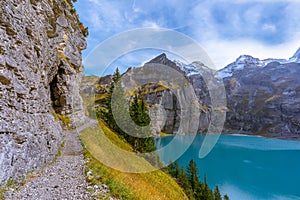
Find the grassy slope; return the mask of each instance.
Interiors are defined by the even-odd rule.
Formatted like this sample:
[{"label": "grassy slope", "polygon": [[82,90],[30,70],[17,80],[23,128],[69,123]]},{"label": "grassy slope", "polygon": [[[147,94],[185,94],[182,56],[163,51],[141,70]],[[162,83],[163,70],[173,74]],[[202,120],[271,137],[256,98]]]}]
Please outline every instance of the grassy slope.
[{"label": "grassy slope", "polygon": [[[94,175],[90,180],[93,185],[101,182],[110,186],[112,195],[124,199],[142,199],[149,200],[172,199],[170,200],[178,199],[183,200],[187,198],[183,191],[171,177],[160,170],[158,170],[146,173],[126,173],[110,168],[98,161],[99,159],[104,163],[109,164],[113,163],[119,167],[125,170],[129,162],[131,164],[130,169],[140,169],[151,170],[152,166],[145,160],[139,157],[135,156],[130,145],[122,140],[100,120],[100,126],[86,129],[81,132],[81,139],[85,148],[84,153],[86,158],[90,160],[87,164],[87,170],[91,169]],[[113,148],[116,144],[119,148]]]}]

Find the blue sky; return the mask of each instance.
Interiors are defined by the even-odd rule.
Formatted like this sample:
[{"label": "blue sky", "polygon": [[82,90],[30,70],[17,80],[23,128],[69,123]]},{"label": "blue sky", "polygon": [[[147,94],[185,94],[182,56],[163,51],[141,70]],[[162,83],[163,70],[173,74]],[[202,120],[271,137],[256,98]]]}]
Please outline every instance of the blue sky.
[{"label": "blue sky", "polygon": [[[236,59],[240,55],[247,54],[261,59],[272,58],[283,58],[287,59],[293,55],[300,46],[300,2],[296,0],[292,1],[286,0],[206,0],[197,1],[191,0],[121,0],[78,0],[75,6],[82,22],[89,27],[90,36],[87,39],[88,47],[83,54],[83,59],[87,58],[89,54],[97,45],[115,35],[132,29],[149,27],[154,28],[167,28],[184,34],[196,41],[207,53],[214,63],[217,68],[222,68]],[[129,53],[123,56],[118,60],[114,62],[114,65],[122,65],[124,71],[129,66],[137,66],[159,54],[160,50],[147,49]],[[95,70],[86,68],[86,73],[91,74],[98,74]],[[171,59],[177,57],[170,54]]]}]

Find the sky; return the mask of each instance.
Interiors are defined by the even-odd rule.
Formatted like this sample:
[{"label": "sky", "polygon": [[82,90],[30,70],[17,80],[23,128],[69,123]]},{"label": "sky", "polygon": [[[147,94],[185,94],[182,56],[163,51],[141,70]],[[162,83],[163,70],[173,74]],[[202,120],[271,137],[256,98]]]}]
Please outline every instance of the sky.
[{"label": "sky", "polygon": [[[109,0],[78,0],[75,6],[80,18],[84,25],[89,27],[89,35],[87,39],[88,47],[83,53],[84,64],[94,50],[98,46],[105,41],[109,41],[112,37],[130,30],[139,28],[168,29],[183,34],[198,44],[207,54],[218,70],[233,62],[241,55],[250,55],[259,59],[276,58],[288,59],[295,53],[300,46],[300,1],[294,0],[203,0],[196,1],[192,0]],[[118,65],[122,72],[127,68],[139,66],[145,62],[156,56],[166,50],[148,48],[131,51],[121,55],[119,59],[115,60],[110,63],[112,68]],[[87,67],[84,72],[87,74],[100,74],[96,69]],[[172,59],[176,59],[179,55],[175,55],[173,51],[166,54]],[[120,46],[129,45],[130,39],[120,42]],[[150,38],[154,41],[158,38]],[[194,51],[191,48],[187,51]]]}]

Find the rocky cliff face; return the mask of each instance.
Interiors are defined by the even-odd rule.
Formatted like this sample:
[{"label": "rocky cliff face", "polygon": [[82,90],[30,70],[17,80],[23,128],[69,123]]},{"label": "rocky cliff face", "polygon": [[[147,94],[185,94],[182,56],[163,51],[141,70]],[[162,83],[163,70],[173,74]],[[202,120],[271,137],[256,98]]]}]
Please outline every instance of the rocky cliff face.
[{"label": "rocky cliff face", "polygon": [[[161,131],[170,134],[177,133],[181,122],[182,116],[181,111],[182,109],[178,100],[178,95],[174,93],[168,88],[158,90],[154,88],[159,86],[157,84],[152,87],[151,92],[143,93],[143,95],[147,103],[150,107],[149,112],[151,119],[152,128],[155,130],[156,134]],[[194,63],[190,65],[186,65],[178,61],[172,61],[167,58],[166,54],[162,54],[147,63],[156,63],[165,65],[170,67],[176,70],[184,76],[190,83],[193,87],[195,93],[198,98],[198,102],[201,109],[199,109],[199,124],[195,124],[198,126],[198,132],[203,132],[207,131],[209,123],[210,117],[210,107],[211,102],[207,87],[203,78],[199,73],[199,72],[194,65],[196,65],[203,70],[202,74],[211,73],[210,71],[199,63]],[[184,96],[179,96],[182,99],[190,99],[193,95],[190,90],[186,90],[185,88],[181,88],[184,92],[183,91]],[[191,106],[193,106],[193,110],[196,110],[197,108],[196,104]]]},{"label": "rocky cliff face", "polygon": [[[227,98],[227,112],[225,124],[223,132],[228,133],[258,134],[279,137],[283,135],[296,134],[300,134],[300,80],[299,75],[300,71],[299,50],[289,60],[275,59],[260,60],[249,56],[241,56],[233,63],[218,72],[211,71],[202,64],[197,62],[187,65],[177,61],[169,61],[164,53],[148,63],[159,63],[174,68],[187,77],[194,87],[195,92],[198,97],[200,106],[200,115],[198,132],[206,132],[210,122],[211,116],[211,110],[214,109],[211,104],[210,93],[203,77],[212,74],[223,77]],[[143,94],[147,102],[150,106],[150,111],[153,127],[157,130],[161,130],[167,133],[176,133],[181,119],[180,114],[181,108],[175,95],[168,89],[156,91],[154,84],[150,92]],[[189,98],[188,93],[185,99]],[[196,70],[197,68],[202,70]]]},{"label": "rocky cliff face", "polygon": [[83,70],[80,51],[86,48],[86,43],[78,24],[78,20],[76,16],[70,13],[71,7],[66,1],[50,0],[9,0],[0,2],[0,98],[0,183],[6,181],[10,178],[21,179],[30,171],[39,169],[54,158],[62,141],[63,134],[61,126],[50,113],[54,112],[69,116],[75,125],[85,118],[81,98],[79,94],[79,84],[81,80]]},{"label": "rocky cliff face", "polygon": [[250,56],[242,56],[233,63],[219,72],[224,76],[224,82],[226,86],[228,109],[224,132],[232,132],[252,134],[269,134],[273,135],[296,134],[300,134],[300,80],[299,76],[300,70],[300,65],[296,54],[289,60],[280,60],[270,59],[262,61]]}]

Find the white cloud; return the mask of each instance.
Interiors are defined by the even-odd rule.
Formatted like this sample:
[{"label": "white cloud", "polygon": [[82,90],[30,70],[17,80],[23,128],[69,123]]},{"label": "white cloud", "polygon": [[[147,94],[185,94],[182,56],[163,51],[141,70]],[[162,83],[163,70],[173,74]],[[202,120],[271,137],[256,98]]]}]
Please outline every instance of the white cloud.
[{"label": "white cloud", "polygon": [[89,24],[91,24],[91,28],[96,30],[98,31],[102,28],[103,24],[101,20],[99,15],[98,14],[95,10],[91,10],[91,12],[89,14],[89,18],[91,23]]},{"label": "white cloud", "polygon": [[146,21],[143,22],[142,27],[153,28],[157,29],[158,27],[159,29],[159,25],[155,22],[146,20]]},{"label": "white cloud", "polygon": [[276,32],[277,31],[277,27],[275,25],[271,24],[263,24],[262,29],[265,31]]},{"label": "white cloud", "polygon": [[[266,9],[260,4],[252,5],[254,6],[247,5],[245,12],[238,16],[237,8],[230,8],[230,6],[222,8],[230,15],[228,16],[224,15],[224,19],[229,18],[229,21],[235,29],[228,29],[233,32],[227,35],[234,35],[240,31],[247,30],[246,34],[265,34],[261,32],[274,33],[285,34],[283,42],[271,44],[255,37],[243,36],[239,37],[225,38],[221,36],[220,32],[227,28],[226,26],[217,27],[212,15],[212,10],[215,1],[205,1],[205,2],[197,5],[192,11],[193,22],[196,22],[197,19],[201,19],[202,23],[194,24],[192,32],[192,37],[195,38],[207,53],[214,63],[217,68],[222,68],[236,60],[241,55],[250,55],[261,59],[274,58],[280,58],[287,59],[291,57],[300,46],[300,14],[299,9],[300,5],[300,1],[273,1],[276,2],[286,2],[287,4],[283,11],[283,16],[280,16],[280,20],[284,20],[283,25],[279,27],[272,23],[266,23],[260,24],[261,19],[266,16]],[[233,2],[237,5],[241,3],[250,3],[254,1],[242,0]],[[265,3],[270,1],[259,0],[254,2],[260,2]],[[220,2],[232,3],[232,1],[224,0]],[[243,18],[244,22],[241,21]]]},{"label": "white cloud", "polygon": [[208,55],[213,61],[215,65],[218,69],[222,68],[236,60],[240,55],[250,55],[257,58],[261,59],[274,58],[278,58],[287,59],[293,56],[293,55],[297,50],[300,46],[300,34],[296,34],[294,38],[287,42],[281,44],[275,45],[267,45],[254,40],[248,40],[246,39],[242,40],[224,41],[226,40],[214,39],[202,43],[204,49]]},{"label": "white cloud", "polygon": [[142,9],[136,6],[136,0],[134,0],[132,6],[132,10],[137,13],[142,12]]},{"label": "white cloud", "polygon": [[[134,28],[148,27],[157,29],[160,28],[169,28],[178,30],[194,39],[199,43],[212,59],[218,68],[224,67],[233,61],[242,54],[248,54],[261,59],[270,58],[289,58],[300,46],[300,14],[299,10],[300,4],[299,0],[238,0],[234,1],[230,0],[185,1],[173,0],[135,1],[88,0],[89,4],[83,1],[78,1],[79,6],[78,10],[81,17],[90,28],[90,35],[88,39],[88,51],[90,51],[97,43],[106,39],[115,34]],[[282,11],[278,19],[264,19],[272,14],[274,10],[268,10],[270,4],[272,7],[275,4],[281,6],[283,3]],[[268,39],[268,35],[263,34],[272,34],[276,36],[282,36],[284,40],[271,44],[263,40]],[[220,19],[225,21],[224,25],[217,24],[214,14],[214,7],[221,8]],[[128,60],[136,63],[129,56]],[[192,49],[185,47],[192,53]],[[261,34],[265,37],[258,38]],[[139,57],[143,63],[143,57]]]},{"label": "white cloud", "polygon": [[110,32],[115,30],[119,30],[124,27],[125,22],[125,18],[122,11],[122,4],[114,3],[116,2],[105,1],[93,0],[89,0],[90,4],[85,6],[87,9],[83,11],[87,17],[85,20],[92,25],[92,28],[95,28],[94,32]]},{"label": "white cloud", "polygon": [[244,14],[245,18],[249,21],[254,24],[258,24],[260,19],[261,19],[263,11],[263,7],[260,5],[256,5],[254,6],[253,6],[247,10]]}]

